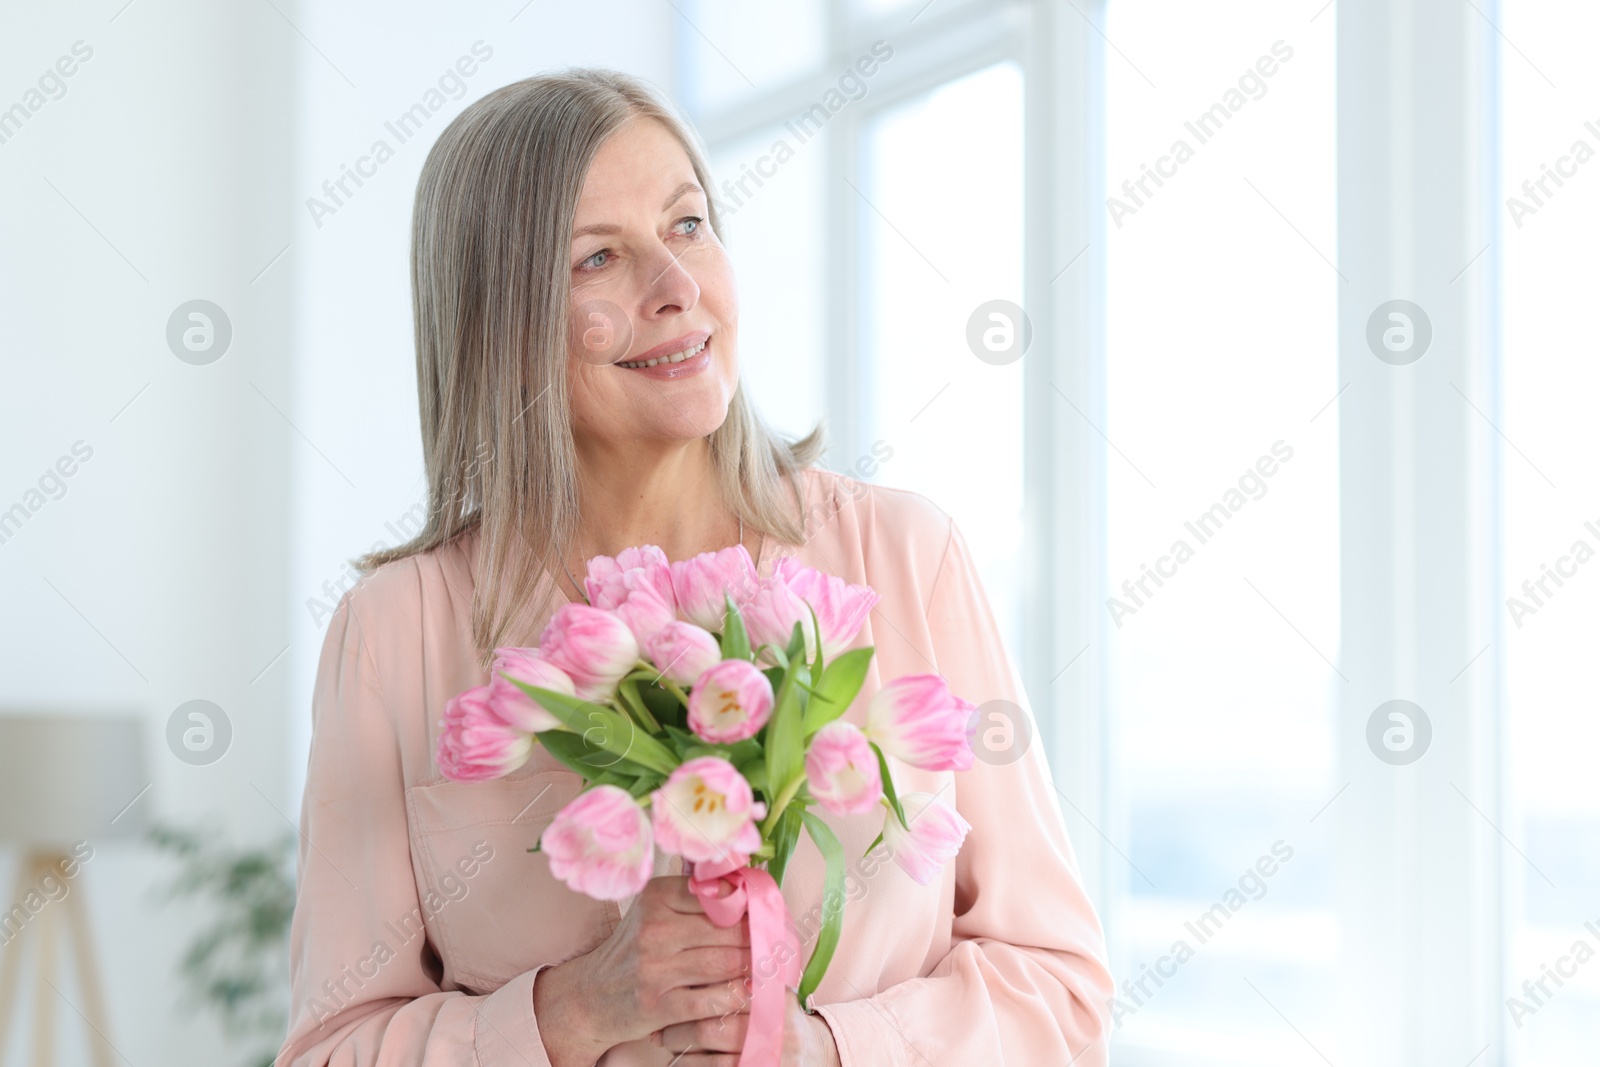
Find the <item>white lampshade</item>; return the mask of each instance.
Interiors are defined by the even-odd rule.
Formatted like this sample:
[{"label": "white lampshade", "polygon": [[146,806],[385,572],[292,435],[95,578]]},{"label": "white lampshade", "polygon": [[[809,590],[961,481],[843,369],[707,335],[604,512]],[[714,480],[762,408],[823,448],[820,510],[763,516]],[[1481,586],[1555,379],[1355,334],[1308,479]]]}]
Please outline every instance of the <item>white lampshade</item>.
[{"label": "white lampshade", "polygon": [[150,798],[128,806],[150,782],[145,764],[143,720],[133,716],[95,717],[72,715],[9,714],[0,710],[0,841],[34,847],[69,846],[82,839],[92,843],[140,835],[146,830]]}]

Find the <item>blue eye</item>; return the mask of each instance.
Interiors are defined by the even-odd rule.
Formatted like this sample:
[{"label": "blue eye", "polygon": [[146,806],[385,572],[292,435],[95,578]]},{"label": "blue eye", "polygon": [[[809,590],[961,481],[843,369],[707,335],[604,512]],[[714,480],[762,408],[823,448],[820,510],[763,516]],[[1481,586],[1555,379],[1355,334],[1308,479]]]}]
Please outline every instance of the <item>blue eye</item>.
[{"label": "blue eye", "polygon": [[678,225],[682,225],[685,223],[691,223],[695,225],[695,230],[685,236],[695,236],[699,233],[698,226],[705,221],[702,217],[689,216],[679,220]]},{"label": "blue eye", "polygon": [[[586,259],[580,262],[579,269],[597,269],[603,264],[593,263],[598,257],[609,255],[609,249],[603,249],[598,251]],[[591,263],[594,267],[589,267]]]}]

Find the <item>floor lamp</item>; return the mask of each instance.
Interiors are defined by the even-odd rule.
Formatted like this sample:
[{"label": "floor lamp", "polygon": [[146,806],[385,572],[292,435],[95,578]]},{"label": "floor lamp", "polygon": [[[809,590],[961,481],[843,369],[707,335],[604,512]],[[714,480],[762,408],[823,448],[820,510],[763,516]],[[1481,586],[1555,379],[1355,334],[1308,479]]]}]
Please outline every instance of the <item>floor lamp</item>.
[{"label": "floor lamp", "polygon": [[[94,1067],[112,1067],[114,1057],[98,961],[83,895],[83,870],[106,842],[137,837],[145,831],[148,800],[132,803],[150,783],[143,763],[143,728],[139,719],[50,715],[11,715],[0,712],[0,844],[9,845],[23,854],[11,896],[0,900],[0,1058],[9,1047],[14,1014],[23,988],[33,991],[33,1053],[28,1061],[36,1067],[55,1067],[57,1001],[78,993],[64,1014],[84,1021]],[[76,988],[62,979],[63,941],[70,941]]]}]

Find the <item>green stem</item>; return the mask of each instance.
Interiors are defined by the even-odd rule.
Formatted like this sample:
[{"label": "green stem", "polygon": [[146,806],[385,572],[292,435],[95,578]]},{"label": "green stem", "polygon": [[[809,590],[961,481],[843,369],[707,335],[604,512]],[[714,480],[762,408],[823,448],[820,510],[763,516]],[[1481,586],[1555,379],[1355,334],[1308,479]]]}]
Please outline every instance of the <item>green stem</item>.
[{"label": "green stem", "polygon": [[674,682],[663,675],[659,680],[658,683],[669,692],[686,708],[689,701],[688,695]]},{"label": "green stem", "polygon": [[638,715],[642,717],[645,728],[653,734],[658,734],[662,732],[661,726],[651,713],[641,697],[635,710]]},{"label": "green stem", "polygon": [[764,840],[769,837],[778,819],[806,780],[805,774],[802,772],[784,786],[778,795],[774,805],[761,825],[761,835]]},{"label": "green stem", "polygon": [[668,691],[686,707],[688,703],[688,696],[680,687],[652,664],[647,661],[641,659],[636,661],[637,669],[653,672],[655,676],[651,680],[653,684],[657,684]]},{"label": "green stem", "polygon": [[631,684],[625,679],[619,686],[618,693],[619,699],[626,712],[630,714],[646,729],[652,733],[661,733],[661,727],[649,710],[636,688],[631,690],[633,699],[628,700],[621,686]]}]

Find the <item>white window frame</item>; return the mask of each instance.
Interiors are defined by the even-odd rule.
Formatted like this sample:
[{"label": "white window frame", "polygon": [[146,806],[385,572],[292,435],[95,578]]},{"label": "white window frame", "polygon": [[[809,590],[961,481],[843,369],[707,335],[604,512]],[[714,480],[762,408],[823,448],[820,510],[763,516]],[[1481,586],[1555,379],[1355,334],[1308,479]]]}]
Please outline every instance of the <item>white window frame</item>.
[{"label": "white window frame", "polygon": [[[1509,924],[1503,787],[1503,645],[1495,592],[1499,588],[1498,283],[1497,197],[1498,3],[1433,5],[1414,0],[1338,0],[1324,15],[1337,22],[1338,298],[1341,673],[1338,798],[1319,818],[1335,821],[1340,1015],[1352,1022],[1337,1063],[1392,1067],[1436,1063],[1509,1064],[1503,1006]],[[907,27],[908,9],[874,23],[849,20],[846,0],[828,0],[828,61],[812,75],[693,119],[711,149],[796,115],[869,42],[881,37],[896,45],[896,61],[874,76],[871,93],[831,119],[827,179],[830,464],[838,466],[867,451],[860,396],[858,209],[845,178],[857,179],[860,129],[882,108],[997,61],[1012,59],[1023,69],[1026,116],[1024,300],[1035,338],[1025,362],[1025,552],[1029,574],[1020,662],[1087,887],[1107,927],[1116,970],[1125,825],[1111,800],[1116,763],[1107,693],[1107,522],[1104,84],[1106,0],[935,0]],[[1380,763],[1366,747],[1366,720],[1379,703],[1400,696],[1423,705],[1435,726],[1429,754],[1406,768]],[[1414,299],[1432,318],[1434,344],[1418,364],[1393,368],[1366,348],[1366,320],[1379,302]],[[1115,1044],[1117,1062],[1128,1067],[1196,1067],[1244,1061]],[[693,29],[679,18],[678,70]]]},{"label": "white window frame", "polygon": [[[1351,784],[1335,807],[1343,876],[1337,888],[1342,927],[1341,997],[1346,1017],[1366,1020],[1343,1054],[1350,1063],[1509,1063],[1503,1003],[1506,933],[1503,768],[1503,648],[1499,607],[1499,424],[1498,75],[1497,3],[1432,5],[1413,0],[1340,0],[1337,6],[1338,213],[1339,316],[1341,543],[1341,696],[1339,719],[1341,778]],[[1425,758],[1407,767],[1389,767],[1366,751],[1365,722],[1379,702],[1398,697],[1418,702],[1432,718],[1433,740]],[[1366,322],[1377,305],[1394,297],[1414,300],[1431,316],[1434,342],[1421,361],[1390,368],[1367,349]]]},{"label": "white window frame", "polygon": [[[1103,424],[1104,229],[1100,121],[1103,92],[1101,37],[1090,23],[1100,4],[1071,5],[1033,0],[937,0],[873,20],[851,17],[848,0],[828,0],[827,56],[819,70],[722,110],[690,113],[709,151],[777,124],[806,109],[844,66],[880,37],[896,47],[895,60],[875,73],[870,93],[830,118],[826,180],[828,366],[829,465],[845,470],[872,445],[859,400],[866,386],[860,342],[858,297],[862,289],[857,196],[845,180],[861,185],[858,149],[863,128],[885,110],[937,86],[1002,61],[1014,61],[1023,72],[1025,118],[1025,216],[1023,292],[1035,339],[1024,362],[1024,550],[1039,581],[1023,590],[1024,646],[1015,651],[1069,820],[1084,879],[1096,901],[1105,900],[1104,841],[1094,827],[1105,821],[1102,670],[1095,653],[1079,656],[1100,624],[1104,579],[1103,520],[1087,526],[1083,515],[1104,516],[1105,465],[1102,439],[1070,421],[1078,419],[1056,391],[1080,398],[1087,421]],[[675,96],[689,100],[680,72],[697,31],[691,5],[677,22]]]}]

